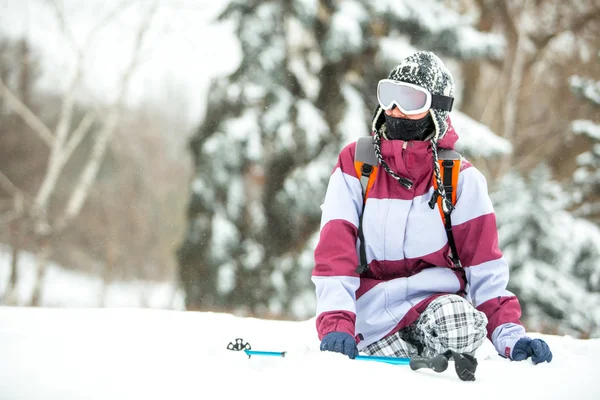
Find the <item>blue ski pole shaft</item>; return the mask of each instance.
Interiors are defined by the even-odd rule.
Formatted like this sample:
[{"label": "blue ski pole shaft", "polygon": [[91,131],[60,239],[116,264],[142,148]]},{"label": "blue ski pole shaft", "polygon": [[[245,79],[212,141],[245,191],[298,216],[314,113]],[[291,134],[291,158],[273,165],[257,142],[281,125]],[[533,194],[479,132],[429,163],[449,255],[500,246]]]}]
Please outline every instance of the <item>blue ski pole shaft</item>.
[{"label": "blue ski pole shaft", "polygon": [[[383,362],[396,365],[409,365],[410,361],[410,358],[387,357],[381,356],[363,356],[359,355],[354,359],[366,361],[370,361]],[[243,350],[249,357],[254,356],[266,356],[285,357],[286,352],[269,351],[247,350]]]},{"label": "blue ski pole shaft", "polygon": [[379,356],[365,356],[359,355],[355,358],[356,360],[371,361],[382,362],[397,365],[409,365],[410,363],[410,359],[408,358],[391,357]]},{"label": "blue ski pole shaft", "polygon": [[268,356],[285,357],[286,352],[265,351],[245,350],[244,351],[250,358],[252,355],[259,356]]},{"label": "blue ski pole shaft", "polygon": [[[358,355],[354,358],[358,360],[381,362],[396,365],[409,365],[412,370],[417,370],[423,368],[431,369],[437,372],[442,372],[446,370],[448,366],[448,360],[453,353],[448,356],[449,351],[443,354],[440,354],[430,358],[414,357],[412,359],[408,358],[377,356],[372,356]],[[235,342],[230,342],[226,349],[230,350],[239,351],[243,350],[250,359],[252,355],[261,356],[285,357],[286,351],[263,351],[251,350],[249,343],[244,343],[242,338],[237,338]],[[474,371],[477,364],[475,359],[473,370],[470,375],[473,376]],[[462,378],[459,372],[459,377]]]}]

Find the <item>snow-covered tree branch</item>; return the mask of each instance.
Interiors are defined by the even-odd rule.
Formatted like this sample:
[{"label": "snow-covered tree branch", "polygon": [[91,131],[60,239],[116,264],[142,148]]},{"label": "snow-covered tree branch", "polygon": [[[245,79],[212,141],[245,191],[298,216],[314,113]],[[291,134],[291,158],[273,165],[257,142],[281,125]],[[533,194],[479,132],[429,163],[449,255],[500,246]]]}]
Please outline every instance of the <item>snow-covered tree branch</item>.
[{"label": "snow-covered tree branch", "polygon": [[[575,185],[573,189],[576,215],[588,218],[600,224],[600,123],[587,119],[579,119],[572,121],[571,126],[573,133],[583,138],[590,145],[588,149],[577,156],[576,160],[578,166],[573,175],[573,181]],[[576,96],[586,101],[595,109],[600,108],[600,82],[590,78],[574,75],[569,78],[570,89]],[[600,57],[600,53],[596,56]]]}]

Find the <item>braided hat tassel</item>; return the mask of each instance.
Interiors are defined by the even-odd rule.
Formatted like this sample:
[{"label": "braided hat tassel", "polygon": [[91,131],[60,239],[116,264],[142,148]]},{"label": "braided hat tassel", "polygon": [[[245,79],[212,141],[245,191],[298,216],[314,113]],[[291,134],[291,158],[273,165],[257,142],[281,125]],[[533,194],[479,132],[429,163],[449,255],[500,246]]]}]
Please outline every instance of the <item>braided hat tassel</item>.
[{"label": "braided hat tassel", "polygon": [[439,128],[438,128],[436,119],[434,117],[434,123],[436,126],[434,136],[431,140],[432,144],[432,151],[434,166],[434,173],[436,181],[437,188],[433,195],[432,200],[428,203],[432,209],[434,209],[437,196],[441,196],[442,200],[442,210],[445,214],[449,214],[454,208],[453,204],[448,200],[444,186],[441,177],[440,166],[439,168],[438,152]]}]

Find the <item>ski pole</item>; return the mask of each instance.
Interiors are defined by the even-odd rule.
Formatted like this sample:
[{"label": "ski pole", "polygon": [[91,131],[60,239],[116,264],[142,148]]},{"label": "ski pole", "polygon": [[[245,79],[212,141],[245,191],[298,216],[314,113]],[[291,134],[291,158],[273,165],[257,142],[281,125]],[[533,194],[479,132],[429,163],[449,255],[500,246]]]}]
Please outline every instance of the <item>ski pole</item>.
[{"label": "ski pole", "polygon": [[379,356],[375,356],[359,355],[355,357],[356,360],[381,362],[396,365],[409,365],[411,360],[408,358],[391,357]]},{"label": "ski pole", "polygon": [[[359,355],[354,358],[357,360],[382,362],[391,364],[396,365],[408,365],[412,361],[408,358],[390,357],[379,356],[375,356]],[[247,349],[243,351],[250,357],[254,355],[257,356],[266,356],[285,357],[286,353],[285,351],[281,352],[277,351],[265,351],[249,350]]]},{"label": "ski pole", "polygon": [[[456,372],[459,378],[464,381],[475,381],[474,375],[478,364],[476,359],[470,355],[449,350],[441,354],[428,358],[418,357],[406,358],[379,356],[357,355],[356,360],[381,362],[396,365],[409,365],[413,371],[425,368],[440,373],[445,371],[448,367],[450,358],[454,358]],[[230,342],[226,349],[234,351],[243,351],[247,354],[249,358],[253,355],[260,356],[266,356],[285,357],[286,351],[265,351],[251,350],[250,344],[239,338],[234,342]]]},{"label": "ski pole", "polygon": [[249,359],[252,355],[261,356],[272,356],[285,357],[286,352],[285,351],[281,352],[271,351],[263,351],[249,350],[247,349],[243,351],[249,356]]},{"label": "ski pole", "polygon": [[[233,342],[230,342],[226,349],[237,351],[244,351],[250,359],[251,356],[264,356],[285,357],[286,353],[285,351],[266,351],[252,350],[250,344],[246,342],[246,344],[240,337]],[[410,363],[412,369],[427,368],[431,368],[427,363],[423,364],[415,363],[417,364],[412,363],[411,359],[407,358],[377,356],[359,355],[355,357],[356,360],[369,361],[382,362],[395,365],[409,365]]]}]

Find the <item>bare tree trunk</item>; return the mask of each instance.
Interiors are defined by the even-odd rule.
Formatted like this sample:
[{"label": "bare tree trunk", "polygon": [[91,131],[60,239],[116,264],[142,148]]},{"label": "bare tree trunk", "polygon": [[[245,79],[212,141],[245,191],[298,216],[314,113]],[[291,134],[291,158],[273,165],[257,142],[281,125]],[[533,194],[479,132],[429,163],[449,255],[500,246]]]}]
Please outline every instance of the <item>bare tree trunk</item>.
[{"label": "bare tree trunk", "polygon": [[23,120],[44,142],[51,146],[54,140],[54,137],[51,130],[16,96],[12,92],[6,85],[0,76],[0,95],[6,102]]},{"label": "bare tree trunk", "polygon": [[104,251],[105,257],[104,264],[101,276],[102,276],[102,286],[99,295],[99,301],[98,303],[100,307],[106,307],[108,303],[107,297],[109,288],[114,278],[113,275],[113,267],[117,264],[118,254],[118,249],[117,244],[119,240],[118,233],[118,229],[113,229],[110,217],[105,206],[103,209],[104,217],[108,222],[107,230],[108,234],[106,238],[105,253]]},{"label": "bare tree trunk", "polygon": [[98,134],[89,159],[85,166],[77,184],[71,195],[62,215],[57,219],[56,227],[60,232],[72,219],[78,215],[89,193],[91,187],[95,179],[108,145],[113,135],[120,117],[121,112],[131,77],[139,64],[141,51],[145,37],[157,8],[158,4],[156,0],[149,9],[147,16],[143,21],[138,30],[134,46],[134,53],[127,68],[121,78],[119,89],[119,93],[115,102],[111,108],[103,127]]},{"label": "bare tree trunk", "polygon": [[[510,70],[510,77],[507,92],[505,97],[503,119],[503,137],[515,145],[518,138],[518,129],[517,125],[518,117],[518,109],[520,89],[523,79],[524,72],[526,64],[527,54],[526,46],[527,36],[523,28],[519,26],[517,43],[512,66]],[[507,171],[512,163],[512,153],[508,153],[503,160],[503,166],[500,172],[501,174]],[[526,8],[529,2],[525,5]]]},{"label": "bare tree trunk", "polygon": [[30,303],[31,307],[40,307],[42,304],[41,299],[42,301],[43,289],[45,284],[45,280],[48,261],[49,260],[52,248],[48,237],[42,237],[39,241],[39,246],[36,254],[37,262],[37,268],[33,291]]},{"label": "bare tree trunk", "polygon": [[183,291],[183,288],[178,278],[175,278],[173,282],[172,283],[173,287],[172,285],[171,295],[167,305],[167,309],[168,308],[173,310],[176,309],[176,305],[180,291]]},{"label": "bare tree trunk", "polygon": [[22,242],[22,229],[19,221],[12,221],[9,226],[10,238],[9,242],[11,249],[11,264],[9,281],[5,291],[5,304],[10,305],[18,305],[19,298],[18,285],[19,273],[18,269],[19,265],[19,258]]},{"label": "bare tree trunk", "polygon": [[[150,282],[144,274],[141,278],[140,289],[140,308],[149,308],[150,303],[149,298],[151,295],[152,287],[151,289]],[[145,262],[142,260],[139,268],[144,268]]]},{"label": "bare tree trunk", "polygon": [[[478,89],[483,83],[481,80],[481,75],[483,64],[479,61],[467,61],[462,64],[462,75],[465,77],[462,92],[462,104],[461,109],[469,115],[473,117],[482,113],[480,104],[481,102],[477,95]],[[495,10],[495,7],[484,0],[476,0],[480,15],[477,29],[483,32],[490,32],[493,27]]]},{"label": "bare tree trunk", "polygon": [[109,288],[113,279],[112,272],[114,264],[110,263],[110,261],[106,260],[103,271],[102,276],[102,281],[101,288],[98,301],[99,307],[103,308],[107,307],[108,303],[107,299],[108,295]]},{"label": "bare tree trunk", "polygon": [[13,196],[13,201],[12,210],[0,220],[0,224],[5,223],[9,223],[9,237],[8,242],[11,248],[11,268],[9,281],[5,293],[5,303],[11,305],[16,305],[18,302],[18,265],[19,255],[22,245],[24,235],[23,230],[26,198],[26,194],[16,187],[9,178],[0,171],[0,187]]}]

